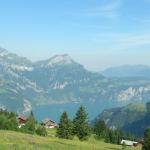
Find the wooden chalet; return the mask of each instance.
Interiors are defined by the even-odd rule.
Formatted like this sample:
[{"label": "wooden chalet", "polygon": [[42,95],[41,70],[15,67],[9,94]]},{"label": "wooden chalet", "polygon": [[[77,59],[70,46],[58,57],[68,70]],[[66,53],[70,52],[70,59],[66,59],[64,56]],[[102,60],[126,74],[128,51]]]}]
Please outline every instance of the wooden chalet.
[{"label": "wooden chalet", "polygon": [[43,126],[46,128],[58,128],[58,124],[54,121],[50,119],[46,118],[46,120],[45,118],[41,124]]},{"label": "wooden chalet", "polygon": [[16,119],[18,120],[18,125],[19,123],[18,127],[20,128],[26,124],[27,120],[28,119],[24,116],[20,116]]}]

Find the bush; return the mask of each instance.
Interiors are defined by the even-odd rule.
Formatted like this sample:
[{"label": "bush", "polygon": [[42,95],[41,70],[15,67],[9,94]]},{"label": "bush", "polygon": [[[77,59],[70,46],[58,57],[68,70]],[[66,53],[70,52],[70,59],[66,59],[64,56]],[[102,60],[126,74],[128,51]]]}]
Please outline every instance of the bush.
[{"label": "bush", "polygon": [[47,132],[45,128],[41,126],[39,126],[36,130],[36,134],[40,135],[41,136],[47,136]]}]

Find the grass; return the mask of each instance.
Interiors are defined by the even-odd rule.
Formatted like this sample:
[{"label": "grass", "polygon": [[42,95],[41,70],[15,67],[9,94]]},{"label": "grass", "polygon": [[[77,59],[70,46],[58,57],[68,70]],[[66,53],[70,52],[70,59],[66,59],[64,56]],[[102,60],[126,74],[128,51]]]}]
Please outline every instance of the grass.
[{"label": "grass", "polygon": [[[46,137],[42,137],[35,135],[31,135],[17,132],[9,131],[0,131],[0,150],[120,150],[123,148],[120,146],[111,144],[107,144],[102,141],[95,140],[94,137],[92,137],[87,141],[81,142],[76,138],[73,140],[71,140],[59,139],[55,137],[55,130],[51,129],[53,130],[48,130],[48,136]],[[126,150],[140,150],[140,148],[129,148]]]}]

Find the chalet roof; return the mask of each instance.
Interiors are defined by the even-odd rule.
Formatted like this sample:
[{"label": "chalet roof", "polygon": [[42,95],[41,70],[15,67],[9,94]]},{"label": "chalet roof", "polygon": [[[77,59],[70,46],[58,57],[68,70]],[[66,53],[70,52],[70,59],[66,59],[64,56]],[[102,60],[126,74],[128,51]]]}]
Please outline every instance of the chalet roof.
[{"label": "chalet roof", "polygon": [[24,116],[20,116],[17,118],[25,121],[28,119]]},{"label": "chalet roof", "polygon": [[50,119],[46,118],[46,120],[45,118],[41,124],[45,126],[49,126],[58,127],[58,124],[54,121]]},{"label": "chalet roof", "polygon": [[50,122],[56,124],[56,122],[50,119],[47,118],[43,120],[42,123],[46,124],[46,123]]}]

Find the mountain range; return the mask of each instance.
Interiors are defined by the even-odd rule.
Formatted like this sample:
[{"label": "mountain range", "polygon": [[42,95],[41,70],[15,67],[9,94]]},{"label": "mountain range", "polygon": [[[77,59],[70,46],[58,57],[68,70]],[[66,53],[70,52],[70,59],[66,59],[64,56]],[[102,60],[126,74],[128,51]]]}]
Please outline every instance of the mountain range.
[{"label": "mountain range", "polygon": [[95,117],[98,114],[104,109],[118,106],[122,106],[134,102],[134,103],[143,102],[144,103],[150,101],[150,79],[142,76],[128,76],[120,78],[121,77],[108,77],[98,72],[92,72],[86,69],[80,64],[73,60],[70,56],[66,54],[62,55],[56,55],[46,60],[39,61],[33,62],[25,58],[9,52],[6,50],[1,48],[0,51],[0,108],[5,109],[19,113],[27,113],[32,109],[39,120],[46,116],[58,120],[59,115],[66,109],[72,117],[78,106],[82,104],[85,105],[89,113],[90,119]]},{"label": "mountain range", "polygon": [[145,65],[123,65],[121,66],[108,68],[102,71],[101,70],[101,74],[102,74],[107,77],[118,77],[122,78],[127,77],[143,77],[150,78],[150,67]]}]

